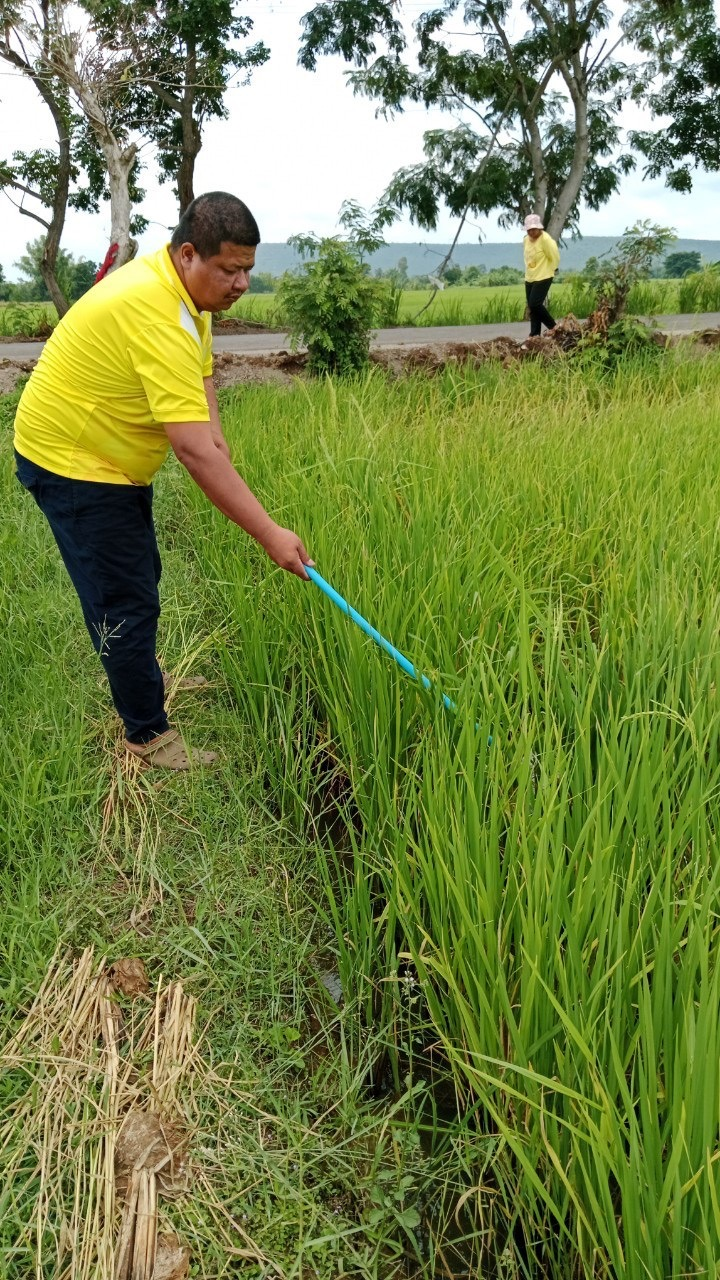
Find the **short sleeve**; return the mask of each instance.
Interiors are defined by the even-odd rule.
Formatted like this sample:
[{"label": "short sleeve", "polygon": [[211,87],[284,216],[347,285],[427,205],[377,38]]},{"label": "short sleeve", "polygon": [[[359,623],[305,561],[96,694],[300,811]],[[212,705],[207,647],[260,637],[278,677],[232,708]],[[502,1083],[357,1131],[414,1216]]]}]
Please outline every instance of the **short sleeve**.
[{"label": "short sleeve", "polygon": [[128,356],[145,392],[152,417],[157,423],[198,421],[207,422],[210,418],[203,380],[206,359],[200,336],[195,337],[179,326],[167,323],[152,325],[135,337],[128,346]]}]

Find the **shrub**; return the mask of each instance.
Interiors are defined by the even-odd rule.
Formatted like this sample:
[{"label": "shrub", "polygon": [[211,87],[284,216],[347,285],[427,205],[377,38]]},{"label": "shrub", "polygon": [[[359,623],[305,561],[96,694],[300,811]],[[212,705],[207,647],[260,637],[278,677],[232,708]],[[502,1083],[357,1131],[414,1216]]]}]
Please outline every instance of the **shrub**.
[{"label": "shrub", "polygon": [[335,237],[319,239],[313,235],[291,239],[302,254],[312,256],[299,272],[284,275],[278,294],[278,301],[286,316],[293,348],[303,343],[309,351],[309,370],[315,374],[336,373],[342,376],[352,374],[362,369],[368,361],[370,334],[381,299],[381,290],[376,282],[369,278],[367,267],[361,260],[359,247]]}]

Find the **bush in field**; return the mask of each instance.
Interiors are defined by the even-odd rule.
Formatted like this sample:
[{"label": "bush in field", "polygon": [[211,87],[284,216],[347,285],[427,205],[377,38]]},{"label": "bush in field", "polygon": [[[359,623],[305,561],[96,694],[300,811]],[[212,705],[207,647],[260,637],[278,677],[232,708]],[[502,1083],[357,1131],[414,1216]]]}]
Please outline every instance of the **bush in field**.
[{"label": "bush in field", "polygon": [[[645,220],[626,230],[618,242],[615,253],[604,261],[598,260],[594,275],[590,279],[595,289],[596,299],[595,309],[590,318],[590,330],[598,336],[607,333],[608,327],[623,316],[627,308],[628,297],[632,288],[649,275],[653,262],[676,238],[674,230]],[[588,277],[588,263],[584,271]]]},{"label": "bush in field", "polygon": [[286,316],[293,347],[302,343],[308,347],[310,371],[315,374],[335,373],[341,376],[352,374],[362,369],[368,361],[370,335],[381,300],[381,286],[370,278],[357,244],[336,238],[320,238],[313,236],[296,236],[291,241],[301,253],[311,257],[299,273],[285,274],[278,292],[278,301]]}]

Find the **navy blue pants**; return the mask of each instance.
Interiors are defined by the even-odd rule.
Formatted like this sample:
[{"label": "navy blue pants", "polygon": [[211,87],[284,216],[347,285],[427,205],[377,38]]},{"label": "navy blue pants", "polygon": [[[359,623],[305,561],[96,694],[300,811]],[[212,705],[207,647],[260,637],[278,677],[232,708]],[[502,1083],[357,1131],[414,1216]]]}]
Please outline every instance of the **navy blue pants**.
[{"label": "navy blue pants", "polygon": [[162,570],[152,516],[152,487],[72,480],[42,468],[16,453],[17,476],[47,518],[66,567],[79,598],[88,631],[107,675],[115,707],[124,723],[128,741],[145,743],[169,728],[164,706],[164,684],[156,656],[156,638],[160,610],[158,588]]},{"label": "navy blue pants", "polygon": [[544,305],[553,280],[553,277],[535,282],[525,282],[526,296],[527,305],[530,312],[530,336],[540,336],[543,323],[549,329],[555,328],[555,322],[552,316]]}]

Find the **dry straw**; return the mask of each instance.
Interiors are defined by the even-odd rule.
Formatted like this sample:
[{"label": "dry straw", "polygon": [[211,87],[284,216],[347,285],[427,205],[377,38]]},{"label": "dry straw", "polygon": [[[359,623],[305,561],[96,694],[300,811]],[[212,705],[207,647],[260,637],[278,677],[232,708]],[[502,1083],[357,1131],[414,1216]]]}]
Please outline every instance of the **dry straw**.
[{"label": "dry straw", "polygon": [[[0,1128],[0,1162],[3,1194],[10,1198],[19,1218],[13,1254],[18,1274],[53,1275],[58,1280],[182,1280],[189,1272],[189,1251],[172,1231],[163,1229],[163,1201],[193,1195],[189,1150],[199,1095],[218,1085],[194,1035],[195,1003],[179,982],[158,982],[153,1000],[142,961],[129,959],[110,964],[90,947],[77,959],[57,954],[23,1023],[0,1054],[0,1080],[26,1075],[27,1086],[6,1109]],[[205,1204],[219,1220],[227,1217],[201,1169],[194,1170]],[[263,1254],[244,1236],[244,1246],[230,1251],[264,1263]]]}]

